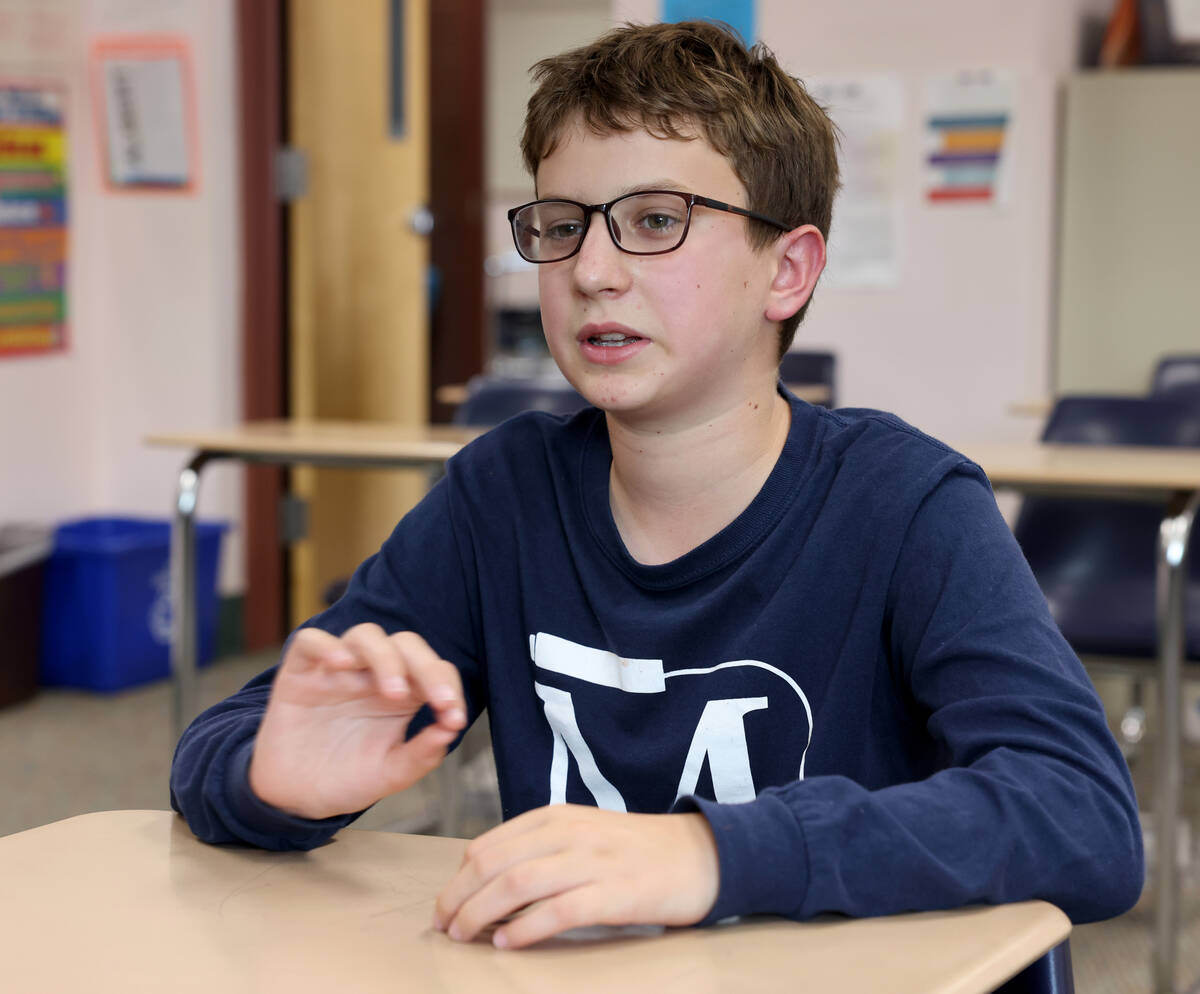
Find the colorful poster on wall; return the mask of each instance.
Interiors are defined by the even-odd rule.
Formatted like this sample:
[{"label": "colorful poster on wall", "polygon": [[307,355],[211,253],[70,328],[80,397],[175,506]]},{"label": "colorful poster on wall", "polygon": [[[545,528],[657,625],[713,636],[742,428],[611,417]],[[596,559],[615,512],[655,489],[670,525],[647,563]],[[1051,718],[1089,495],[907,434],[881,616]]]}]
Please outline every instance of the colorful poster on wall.
[{"label": "colorful poster on wall", "polygon": [[755,0],[661,0],[661,22],[674,22],[693,19],[718,20],[731,26],[740,36],[746,44],[753,44],[756,40],[755,13]]},{"label": "colorful poster on wall", "polygon": [[0,358],[49,352],[66,347],[67,147],[64,117],[65,91],[57,86],[0,82]]},{"label": "colorful poster on wall", "polygon": [[1005,204],[1008,199],[1016,89],[1013,74],[1001,70],[985,69],[932,75],[925,80],[925,104],[924,193],[927,200],[934,203]]}]

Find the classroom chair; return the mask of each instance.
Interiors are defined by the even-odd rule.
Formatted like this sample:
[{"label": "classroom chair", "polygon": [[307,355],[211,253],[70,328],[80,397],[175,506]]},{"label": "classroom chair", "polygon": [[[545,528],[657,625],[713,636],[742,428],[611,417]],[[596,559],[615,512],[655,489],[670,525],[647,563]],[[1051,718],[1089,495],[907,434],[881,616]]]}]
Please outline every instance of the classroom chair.
[{"label": "classroom chair", "polygon": [[555,414],[571,414],[588,406],[588,402],[565,381],[476,376],[467,383],[467,398],[456,410],[452,419],[456,425],[493,426],[526,410],[540,410]]},{"label": "classroom chair", "polygon": [[786,353],[780,364],[780,380],[786,385],[822,385],[828,389],[828,401],[820,405],[831,408],[836,407],[836,356],[833,352],[796,350]]},{"label": "classroom chair", "polygon": [[[1155,504],[1130,501],[1032,497],[1025,500],[1013,530],[1050,605],[1053,616],[1071,646],[1095,666],[1100,662],[1135,671],[1131,702],[1118,724],[1125,748],[1132,749],[1144,738],[1146,724],[1141,674],[1149,675],[1157,653],[1156,587],[1158,535],[1163,509]],[[1173,396],[1149,397],[1069,396],[1058,400],[1044,430],[1042,441],[1082,444],[1200,446],[1200,404]],[[1189,550],[1189,577],[1185,593],[1185,658],[1200,660],[1200,542],[1194,535]]]},{"label": "classroom chair", "polygon": [[[1049,603],[1056,622],[1071,645],[1081,654],[1151,660],[1157,655],[1156,584],[1156,554],[1162,507],[1133,501],[1032,497],[1025,500],[1013,530]],[[1094,445],[1200,446],[1200,406],[1170,398],[1097,396],[1068,396],[1057,401],[1042,435],[1042,441]],[[1187,596],[1187,657],[1200,660],[1200,551],[1193,536]]]},{"label": "classroom chair", "polygon": [[[467,383],[467,398],[455,411],[452,420],[456,425],[491,427],[525,410],[541,410],[556,414],[570,414],[587,406],[587,401],[565,382],[559,383],[547,380],[476,376]],[[343,577],[329,583],[322,592],[322,598],[327,606],[332,605],[346,592],[349,577]]]},{"label": "classroom chair", "polygon": [[1200,354],[1176,354],[1162,357],[1157,363],[1152,379],[1150,393],[1155,396],[1174,395],[1178,391],[1195,398],[1200,398]]},{"label": "classroom chair", "polygon": [[1068,939],[1059,944],[1024,970],[1012,978],[996,990],[995,994],[1074,994],[1073,972]]}]

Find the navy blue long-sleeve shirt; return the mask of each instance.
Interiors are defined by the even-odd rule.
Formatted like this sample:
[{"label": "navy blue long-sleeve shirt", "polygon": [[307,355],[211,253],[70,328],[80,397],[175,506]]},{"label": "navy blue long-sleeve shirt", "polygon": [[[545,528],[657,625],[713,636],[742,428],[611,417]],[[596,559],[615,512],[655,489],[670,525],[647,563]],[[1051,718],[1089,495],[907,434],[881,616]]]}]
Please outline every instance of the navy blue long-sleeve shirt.
[{"label": "navy blue long-sleeve shirt", "polygon": [[[569,419],[525,414],[488,433],[449,462],[445,476],[356,572],[343,599],[308,623],[338,634],[363,621],[418,632],[461,672],[471,718],[488,708],[504,817],[563,800],[637,812],[702,811],[712,827],[719,851],[720,889],[709,922],[734,914],[770,912],[801,919],[829,911],[861,916],[1042,897],[1079,922],[1109,917],[1132,907],[1142,889],[1143,861],[1137,807],[1127,770],[1087,676],[1061,635],[977,465],[891,416],[869,411],[824,411],[791,398],[792,423],[784,451],[752,505],[720,533],[674,562],[647,567],[628,556],[609,511],[610,451],[603,414],[591,409]],[[310,822],[266,806],[251,793],[247,777],[250,754],[274,673],[270,670],[197,719],[179,743],[172,775],[172,801],[200,838],[290,849],[317,846],[355,816]]]}]

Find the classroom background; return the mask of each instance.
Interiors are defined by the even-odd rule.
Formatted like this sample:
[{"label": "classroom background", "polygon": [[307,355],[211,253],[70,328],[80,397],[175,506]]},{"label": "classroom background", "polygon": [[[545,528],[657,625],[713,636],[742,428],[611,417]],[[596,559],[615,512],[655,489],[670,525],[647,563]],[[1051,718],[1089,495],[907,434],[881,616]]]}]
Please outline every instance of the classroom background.
[{"label": "classroom background", "polygon": [[[1032,441],[1041,435],[1051,398],[1067,393],[1144,395],[1162,356],[1200,353],[1196,234],[1200,229],[1200,4],[1098,0],[773,0],[720,4],[611,0],[0,0],[0,175],[31,168],[17,138],[50,134],[41,236],[21,241],[0,212],[0,525],[42,528],[103,516],[169,519],[183,453],[145,445],[145,436],[289,415],[418,424],[452,419],[458,391],[480,374],[555,377],[537,340],[536,275],[512,253],[505,211],[533,197],[517,148],[531,64],[623,22],[713,12],[760,39],[827,104],[842,133],[843,192],[835,209],[830,268],[797,335],[795,350],[833,354],[836,405],[887,409],[945,441]],[[223,462],[205,473],[199,517],[224,523],[215,598],[214,663],[201,674],[202,697],[214,701],[272,662],[286,628],[311,613],[429,481],[425,475],[263,470]],[[167,806],[167,688],[162,680],[105,693],[52,689],[0,710],[0,835],[91,809]],[[1077,930],[1072,939],[1079,990],[1147,991],[1151,914],[1145,902],[1119,922]],[[1200,978],[1195,841],[1187,834],[1180,975]],[[413,828],[439,800],[432,792],[370,813],[370,827]],[[1200,731],[1200,685],[1187,683],[1188,814],[1194,819]],[[494,819],[486,766],[466,770],[469,828]],[[37,310],[6,311],[20,264],[44,280]],[[1130,680],[1097,680],[1116,722],[1132,698]],[[954,155],[964,127],[987,133],[970,162]],[[1001,494],[1002,510],[1015,517],[1018,498]]]}]

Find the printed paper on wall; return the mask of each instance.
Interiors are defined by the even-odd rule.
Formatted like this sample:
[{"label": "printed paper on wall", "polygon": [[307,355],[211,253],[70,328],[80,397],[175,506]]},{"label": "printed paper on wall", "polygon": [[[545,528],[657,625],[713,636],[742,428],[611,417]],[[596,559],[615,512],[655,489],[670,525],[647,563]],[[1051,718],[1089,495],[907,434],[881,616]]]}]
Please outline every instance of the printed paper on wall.
[{"label": "printed paper on wall", "polygon": [[821,287],[860,288],[895,286],[899,281],[899,251],[901,216],[899,173],[903,130],[904,88],[899,77],[885,74],[861,75],[838,75],[808,77],[804,82],[812,97],[827,110],[840,131],[839,162],[842,186],[835,203],[829,241],[827,266],[821,280]]},{"label": "printed paper on wall", "polygon": [[96,97],[106,183],[112,190],[157,190],[169,192],[191,191],[195,184],[196,139],[193,124],[193,100],[190,65],[186,42],[174,39],[130,37],[101,40],[94,46],[93,81]]}]

